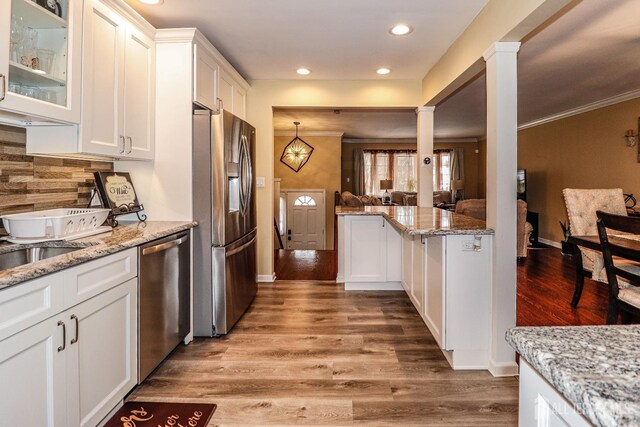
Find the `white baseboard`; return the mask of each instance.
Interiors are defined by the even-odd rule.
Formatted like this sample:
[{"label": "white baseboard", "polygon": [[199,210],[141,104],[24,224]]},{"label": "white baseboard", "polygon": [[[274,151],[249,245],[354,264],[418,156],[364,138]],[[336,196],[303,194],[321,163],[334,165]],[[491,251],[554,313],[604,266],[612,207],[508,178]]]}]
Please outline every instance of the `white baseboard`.
[{"label": "white baseboard", "polygon": [[515,361],[511,362],[502,362],[498,363],[490,359],[489,364],[489,370],[491,374],[495,377],[516,376],[519,372],[519,367]]},{"label": "white baseboard", "polygon": [[345,282],[345,290],[348,291],[402,291],[404,290],[400,282]]},{"label": "white baseboard", "polygon": [[339,283],[344,283],[344,275],[340,274],[338,274],[338,276],[336,278],[336,282]]},{"label": "white baseboard", "polygon": [[187,345],[193,341],[193,332],[191,332],[184,338],[183,342],[186,346]]},{"label": "white baseboard", "polygon": [[270,283],[275,281],[276,279],[276,277],[275,272],[270,275],[257,275],[256,279],[258,283],[259,282],[263,282]]},{"label": "white baseboard", "polygon": [[541,243],[560,249],[562,246],[560,242],[557,242],[550,240],[542,238],[538,238],[538,241]]}]

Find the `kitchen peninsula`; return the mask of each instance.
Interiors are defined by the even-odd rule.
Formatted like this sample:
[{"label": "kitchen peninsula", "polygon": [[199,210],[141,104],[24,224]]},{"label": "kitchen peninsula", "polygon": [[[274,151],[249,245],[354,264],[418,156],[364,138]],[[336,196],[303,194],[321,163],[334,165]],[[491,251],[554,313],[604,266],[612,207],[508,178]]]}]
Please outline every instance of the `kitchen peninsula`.
[{"label": "kitchen peninsula", "polygon": [[404,290],[428,327],[453,369],[488,369],[491,344],[491,258],[493,230],[487,228],[484,221],[436,208],[425,208],[409,206],[366,206],[361,208],[337,207],[338,225],[338,282],[344,282],[346,291],[391,290]]}]

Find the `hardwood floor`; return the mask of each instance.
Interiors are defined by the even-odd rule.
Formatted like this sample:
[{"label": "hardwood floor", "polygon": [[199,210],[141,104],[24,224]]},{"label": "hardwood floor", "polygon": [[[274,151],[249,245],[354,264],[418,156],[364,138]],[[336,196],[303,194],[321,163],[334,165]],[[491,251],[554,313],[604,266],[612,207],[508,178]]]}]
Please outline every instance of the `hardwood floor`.
[{"label": "hardwood floor", "polygon": [[584,289],[578,307],[574,309],[570,305],[571,300],[575,286],[575,267],[573,259],[569,256],[563,256],[558,248],[546,248],[542,249],[530,250],[525,261],[518,265],[517,318],[517,325],[524,326],[600,325],[605,323],[608,298],[608,290],[605,284],[586,279]]},{"label": "hardwood floor", "polygon": [[335,251],[331,250],[275,250],[274,265],[277,280],[335,280],[337,275],[337,256]]},{"label": "hardwood floor", "polygon": [[473,426],[517,425],[517,406],[518,384],[515,378],[494,378],[486,371],[453,371],[404,292],[345,292],[342,285],[324,281],[279,281],[272,284],[261,284],[256,301],[228,336],[217,339],[198,339],[188,346],[180,346],[151,377],[129,396],[134,400],[209,402],[219,405],[209,425],[278,425]]}]

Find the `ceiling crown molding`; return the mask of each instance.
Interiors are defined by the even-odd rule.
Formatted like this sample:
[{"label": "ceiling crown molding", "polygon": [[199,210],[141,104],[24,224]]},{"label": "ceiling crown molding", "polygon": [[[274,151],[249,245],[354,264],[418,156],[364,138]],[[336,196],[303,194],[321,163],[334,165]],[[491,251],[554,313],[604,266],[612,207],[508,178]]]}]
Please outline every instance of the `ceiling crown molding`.
[{"label": "ceiling crown molding", "polygon": [[638,89],[588,104],[572,109],[525,123],[519,126],[517,130],[522,130],[559,120],[598,109],[630,100],[640,98],[640,89]]},{"label": "ceiling crown molding", "polygon": [[345,138],[342,143],[351,144],[411,144],[417,144],[417,138]]},{"label": "ceiling crown molding", "polygon": [[[344,134],[344,132],[334,131],[309,131],[303,132],[299,132],[299,136],[316,137],[326,136],[327,137],[342,137]],[[294,136],[297,134],[293,131],[276,130],[273,135],[277,137],[280,136]]]}]

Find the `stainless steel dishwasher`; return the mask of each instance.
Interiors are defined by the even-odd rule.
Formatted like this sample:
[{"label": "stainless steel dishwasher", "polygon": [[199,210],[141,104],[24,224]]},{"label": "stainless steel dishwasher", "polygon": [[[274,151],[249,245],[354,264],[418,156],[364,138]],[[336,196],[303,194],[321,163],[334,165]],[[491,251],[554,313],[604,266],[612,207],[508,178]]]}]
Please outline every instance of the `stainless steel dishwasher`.
[{"label": "stainless steel dishwasher", "polygon": [[153,241],[140,247],[138,254],[139,275],[138,322],[138,384],[143,381],[190,332],[190,232],[184,232]]}]

